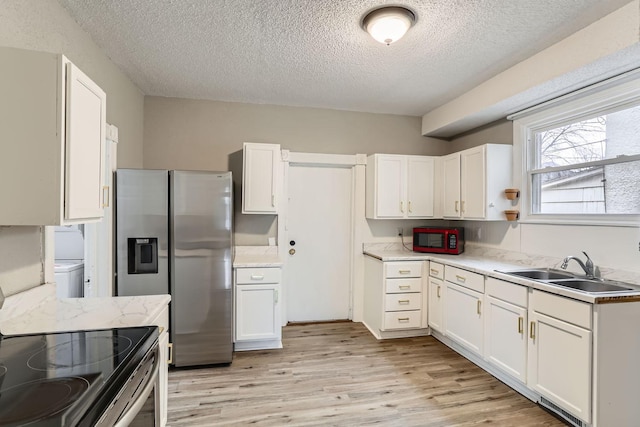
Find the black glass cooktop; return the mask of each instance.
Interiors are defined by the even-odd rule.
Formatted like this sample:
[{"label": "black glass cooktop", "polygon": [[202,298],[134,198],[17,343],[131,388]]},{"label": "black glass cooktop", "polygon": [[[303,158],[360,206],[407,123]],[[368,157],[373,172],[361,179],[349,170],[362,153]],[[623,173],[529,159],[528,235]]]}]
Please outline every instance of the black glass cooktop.
[{"label": "black glass cooktop", "polygon": [[119,390],[145,354],[156,342],[158,335],[157,327],[141,327],[12,336],[0,336],[0,426],[62,426],[91,425]]}]

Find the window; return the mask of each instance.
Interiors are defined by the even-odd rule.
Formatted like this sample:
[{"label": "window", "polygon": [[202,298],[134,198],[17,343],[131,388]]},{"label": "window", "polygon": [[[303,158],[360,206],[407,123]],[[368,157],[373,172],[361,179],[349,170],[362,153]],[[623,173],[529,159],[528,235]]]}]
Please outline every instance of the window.
[{"label": "window", "polygon": [[514,125],[514,152],[522,158],[520,187],[524,190],[520,208],[526,221],[585,223],[603,223],[615,225],[638,225],[640,217],[640,80],[633,80],[569,99],[521,118],[516,118]]}]

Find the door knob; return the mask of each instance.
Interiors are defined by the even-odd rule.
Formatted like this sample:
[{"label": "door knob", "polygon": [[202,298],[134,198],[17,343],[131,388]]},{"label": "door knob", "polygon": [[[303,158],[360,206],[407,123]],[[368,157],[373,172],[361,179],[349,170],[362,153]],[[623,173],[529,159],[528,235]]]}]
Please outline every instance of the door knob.
[{"label": "door knob", "polygon": [[295,252],[295,248],[294,250],[293,248],[289,250],[289,254],[292,255],[294,255],[296,251]]}]

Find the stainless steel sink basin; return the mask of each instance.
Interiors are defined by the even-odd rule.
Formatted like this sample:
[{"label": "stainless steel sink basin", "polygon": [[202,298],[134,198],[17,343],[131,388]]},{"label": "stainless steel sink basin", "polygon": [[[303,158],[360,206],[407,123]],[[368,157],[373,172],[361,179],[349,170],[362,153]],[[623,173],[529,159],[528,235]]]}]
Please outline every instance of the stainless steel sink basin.
[{"label": "stainless steel sink basin", "polygon": [[637,290],[634,287],[616,284],[606,281],[579,279],[569,279],[567,280],[551,280],[549,283],[565,287],[576,289],[581,291],[593,293],[608,292],[615,292]]},{"label": "stainless steel sink basin", "polygon": [[549,269],[529,269],[527,270],[499,271],[499,272],[503,273],[536,280],[549,280],[564,279],[575,278],[575,275],[566,272]]},{"label": "stainless steel sink basin", "polygon": [[559,270],[540,268],[531,268],[530,269],[503,271],[497,270],[497,272],[523,278],[534,280],[540,282],[572,289],[588,293],[624,292],[633,291],[640,291],[640,286],[630,284],[616,281],[599,279],[592,279]]}]

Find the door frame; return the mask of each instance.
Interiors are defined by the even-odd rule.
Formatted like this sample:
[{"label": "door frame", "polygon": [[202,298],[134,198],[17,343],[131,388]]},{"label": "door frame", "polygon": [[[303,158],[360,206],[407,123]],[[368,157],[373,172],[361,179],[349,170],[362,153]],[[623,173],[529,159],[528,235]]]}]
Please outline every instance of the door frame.
[{"label": "door frame", "polygon": [[339,154],[307,153],[293,152],[282,150],[283,172],[283,192],[278,214],[278,254],[283,263],[283,299],[281,307],[282,311],[282,326],[286,325],[288,320],[287,309],[287,288],[289,281],[287,265],[288,261],[288,227],[289,169],[290,165],[326,166],[348,168],[352,169],[351,205],[349,263],[350,274],[349,285],[349,318],[354,321],[362,321],[363,308],[364,264],[362,251],[365,208],[364,198],[365,190],[365,177],[366,155],[362,154],[349,155]]}]

